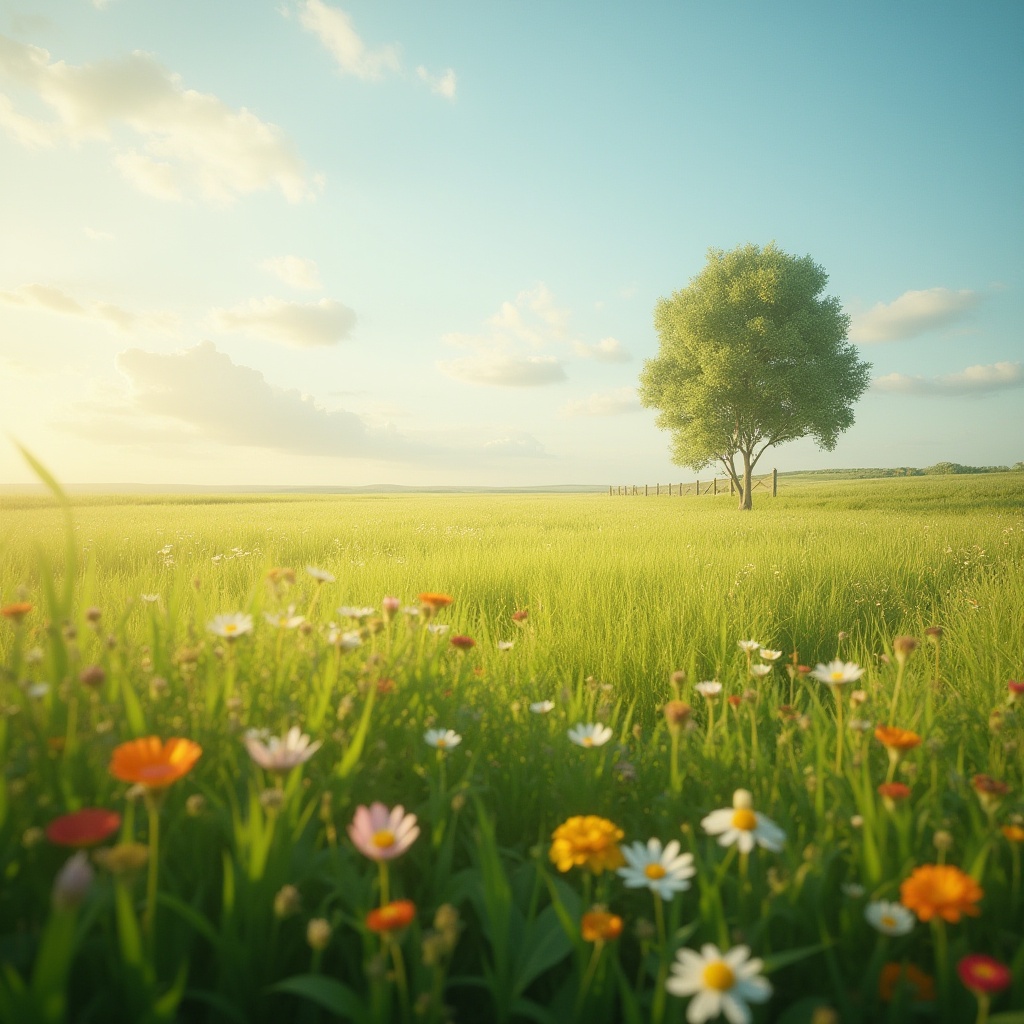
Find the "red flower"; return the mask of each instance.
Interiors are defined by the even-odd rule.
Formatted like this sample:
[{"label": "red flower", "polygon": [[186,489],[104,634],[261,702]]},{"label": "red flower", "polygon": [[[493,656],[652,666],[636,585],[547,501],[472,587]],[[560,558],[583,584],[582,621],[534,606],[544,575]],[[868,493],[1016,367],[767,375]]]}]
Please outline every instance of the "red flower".
[{"label": "red flower", "polygon": [[1008,685],[1009,693],[1011,701],[1015,701],[1023,697],[1024,697],[1024,681],[1009,680]]},{"label": "red flower", "polygon": [[121,827],[121,815],[114,811],[103,809],[88,808],[53,819],[46,828],[46,837],[54,844],[73,847],[90,847],[102,842],[116,832]]},{"label": "red flower", "polygon": [[991,957],[981,954],[973,954],[964,957],[957,963],[957,971],[963,984],[975,994],[989,995],[997,993],[1010,985],[1013,976],[1008,967]]},{"label": "red flower", "polygon": [[524,608],[514,612],[511,617],[514,622],[520,623],[525,621],[528,617],[528,608]]},{"label": "red flower", "polygon": [[891,782],[880,784],[877,788],[877,792],[886,800],[896,802],[906,799],[911,795],[911,790],[909,786],[899,782]]},{"label": "red flower", "polygon": [[450,637],[450,644],[457,649],[462,650],[468,650],[474,647],[477,643],[472,638],[466,635],[457,634]]},{"label": "red flower", "polygon": [[414,920],[416,911],[415,904],[409,900],[396,900],[369,912],[366,918],[366,926],[372,931],[379,933],[389,932],[405,928]]},{"label": "red flower", "polygon": [[21,621],[32,609],[32,604],[28,602],[17,602],[0,607],[0,616],[12,620],[17,623]]}]

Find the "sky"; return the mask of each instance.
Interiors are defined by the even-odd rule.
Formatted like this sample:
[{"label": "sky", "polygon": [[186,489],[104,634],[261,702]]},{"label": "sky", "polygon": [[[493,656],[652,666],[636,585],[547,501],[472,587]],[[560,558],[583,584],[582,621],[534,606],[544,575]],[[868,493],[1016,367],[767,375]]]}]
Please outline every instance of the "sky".
[{"label": "sky", "polygon": [[697,474],[670,462],[669,438],[635,394],[641,366],[659,351],[652,309],[702,271],[709,250],[770,243],[821,264],[851,320],[850,337],[874,378],[832,453],[804,439],[767,452],[758,469],[1012,464],[1024,458],[1024,5],[1015,0],[807,2],[520,0],[393,0],[0,0],[0,485],[34,480],[15,444],[25,445],[63,482],[276,486],[637,484],[689,480]]}]

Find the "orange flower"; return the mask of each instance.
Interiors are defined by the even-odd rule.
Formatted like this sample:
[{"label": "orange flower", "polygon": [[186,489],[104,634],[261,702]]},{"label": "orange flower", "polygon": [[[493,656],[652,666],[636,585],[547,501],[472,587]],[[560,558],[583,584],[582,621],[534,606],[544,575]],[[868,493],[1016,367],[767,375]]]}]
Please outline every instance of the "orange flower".
[{"label": "orange flower", "polygon": [[879,998],[886,1003],[891,1002],[898,986],[908,986],[913,1002],[929,1002],[935,999],[934,979],[911,963],[903,964],[896,962],[888,962],[883,967],[879,976]]},{"label": "orange flower", "polygon": [[426,592],[418,595],[418,599],[422,605],[434,610],[448,606],[453,603],[453,598],[447,594],[432,592]]},{"label": "orange flower", "polygon": [[415,917],[416,911],[415,904],[409,900],[396,900],[368,913],[366,919],[366,925],[372,931],[379,933],[395,931],[409,926]]},{"label": "orange flower", "polygon": [[591,942],[600,942],[617,939],[623,930],[623,921],[621,917],[601,909],[596,908],[582,915],[581,931],[584,941]]},{"label": "orange flower", "polygon": [[911,876],[903,881],[900,888],[900,901],[907,908],[914,911],[922,922],[927,922],[936,916],[950,923],[958,923],[962,915],[979,916],[980,912],[976,905],[983,897],[983,890],[971,877],[955,866],[945,865],[924,865],[915,869]]},{"label": "orange flower", "polygon": [[190,771],[202,753],[202,748],[191,740],[180,738],[171,738],[164,742],[158,736],[150,736],[121,744],[114,749],[108,771],[121,781],[140,784],[148,788],[160,788],[167,787]]},{"label": "orange flower", "polygon": [[904,752],[918,746],[921,742],[921,737],[913,731],[901,729],[897,727],[884,725],[876,728],[874,735],[888,750],[893,751]]},{"label": "orange flower", "polygon": [[32,609],[33,605],[28,602],[17,602],[0,607],[0,616],[11,620],[18,624]]},{"label": "orange flower", "polygon": [[910,797],[911,793],[910,787],[900,782],[881,783],[877,788],[877,791],[882,798],[887,808],[892,809],[896,803],[903,801]]},{"label": "orange flower", "polygon": [[102,842],[119,829],[121,824],[121,815],[114,811],[103,809],[87,808],[55,818],[46,826],[46,836],[53,844],[75,847],[89,847]]},{"label": "orange flower", "polygon": [[1010,824],[1002,827],[1001,831],[1005,838],[1014,843],[1024,843],[1024,827],[1017,825]]}]

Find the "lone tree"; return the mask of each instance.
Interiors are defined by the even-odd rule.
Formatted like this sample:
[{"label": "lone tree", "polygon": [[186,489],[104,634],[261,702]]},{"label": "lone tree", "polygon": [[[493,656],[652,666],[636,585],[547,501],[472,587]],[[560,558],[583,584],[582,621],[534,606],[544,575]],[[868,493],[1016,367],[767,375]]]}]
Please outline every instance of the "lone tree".
[{"label": "lone tree", "polygon": [[[639,392],[642,404],[658,409],[657,426],[671,431],[672,461],[696,470],[720,461],[740,493],[739,509],[751,510],[751,473],[766,448],[810,435],[824,451],[834,449],[838,435],[854,423],[852,406],[869,385],[870,364],[860,361],[853,345],[846,340],[850,320],[837,298],[821,294],[828,280],[826,272],[810,258],[787,255],[772,243],[763,248],[750,244],[728,252],[710,249],[706,266],[686,287],[655,305],[654,322],[660,338],[660,352],[642,369]],[[742,456],[742,468],[737,470],[736,455]]]}]

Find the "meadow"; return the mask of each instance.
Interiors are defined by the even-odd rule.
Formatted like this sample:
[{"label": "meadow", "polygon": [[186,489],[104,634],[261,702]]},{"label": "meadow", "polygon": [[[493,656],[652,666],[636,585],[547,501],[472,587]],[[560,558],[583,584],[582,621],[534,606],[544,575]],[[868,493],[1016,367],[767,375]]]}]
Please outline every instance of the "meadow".
[{"label": "meadow", "polygon": [[1024,474],[792,483],[741,515],[731,499],[581,495],[200,496],[0,496],[0,862],[0,1021],[588,1021],[850,1021],[1024,1022],[1024,797]]}]

